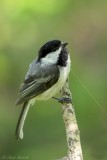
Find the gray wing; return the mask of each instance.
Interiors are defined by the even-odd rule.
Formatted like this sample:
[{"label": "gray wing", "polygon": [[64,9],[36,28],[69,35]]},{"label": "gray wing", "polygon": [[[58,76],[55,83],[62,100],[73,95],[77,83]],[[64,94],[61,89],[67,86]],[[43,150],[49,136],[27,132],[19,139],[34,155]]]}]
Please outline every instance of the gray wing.
[{"label": "gray wing", "polygon": [[51,65],[43,67],[41,65],[39,62],[34,61],[30,66],[29,70],[21,87],[19,93],[19,97],[16,103],[16,105],[20,104],[27,101],[28,100],[34,97],[48,89],[54,84],[58,81],[59,75],[59,68],[55,65]]}]

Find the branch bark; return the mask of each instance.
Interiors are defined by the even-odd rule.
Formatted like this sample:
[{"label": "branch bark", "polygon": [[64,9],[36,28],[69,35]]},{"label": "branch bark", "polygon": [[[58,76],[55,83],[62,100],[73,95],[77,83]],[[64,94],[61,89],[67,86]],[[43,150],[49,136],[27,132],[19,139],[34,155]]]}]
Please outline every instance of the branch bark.
[{"label": "branch bark", "polygon": [[[77,122],[75,114],[74,108],[72,104],[72,102],[71,103],[69,102],[64,102],[62,103],[63,117],[64,123],[65,125],[66,133],[68,148],[68,156],[65,157],[60,159],[61,160],[83,160],[82,150],[80,140],[80,133],[79,131]],[[71,98],[72,101],[72,97],[72,96],[70,91],[68,81],[67,81],[63,89],[62,90],[62,97]]]}]

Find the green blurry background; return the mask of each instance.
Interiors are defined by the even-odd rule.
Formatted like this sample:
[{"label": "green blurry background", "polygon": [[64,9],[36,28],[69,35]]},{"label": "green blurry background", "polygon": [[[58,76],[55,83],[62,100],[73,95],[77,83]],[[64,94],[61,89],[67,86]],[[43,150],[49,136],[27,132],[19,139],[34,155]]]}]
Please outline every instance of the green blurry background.
[{"label": "green blurry background", "polygon": [[21,106],[15,108],[14,104],[17,98],[19,87],[25,75],[29,65],[36,56],[40,46],[49,40],[58,39],[70,43],[68,47],[71,54],[72,62],[72,69],[69,80],[71,89],[73,96],[73,100],[78,123],[81,134],[81,140],[84,158],[84,160],[107,160],[107,107],[106,103],[107,85],[107,6],[107,0],[98,1],[100,0],[77,0],[73,1],[69,0],[0,0],[0,105],[1,109],[0,116],[0,159],[48,160],[55,159],[65,156],[67,153],[67,148],[64,124],[63,123],[61,106],[55,101],[51,100],[44,102],[38,102],[30,109],[24,128],[24,140],[15,141],[14,131],[21,107]]}]

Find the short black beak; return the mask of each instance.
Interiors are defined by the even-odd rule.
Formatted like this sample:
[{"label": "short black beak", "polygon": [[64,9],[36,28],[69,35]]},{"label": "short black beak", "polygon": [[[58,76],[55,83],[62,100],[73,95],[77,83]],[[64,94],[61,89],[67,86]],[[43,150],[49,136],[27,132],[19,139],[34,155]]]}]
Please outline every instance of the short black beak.
[{"label": "short black beak", "polygon": [[68,45],[68,43],[64,43],[62,44],[63,48]]}]

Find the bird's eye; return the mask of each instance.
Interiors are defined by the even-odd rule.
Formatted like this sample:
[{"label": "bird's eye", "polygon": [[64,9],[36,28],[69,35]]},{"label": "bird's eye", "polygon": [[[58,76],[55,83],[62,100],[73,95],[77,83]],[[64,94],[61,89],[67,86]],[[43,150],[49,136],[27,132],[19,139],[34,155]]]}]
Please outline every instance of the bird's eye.
[{"label": "bird's eye", "polygon": [[53,48],[52,51],[56,51],[56,48]]}]

